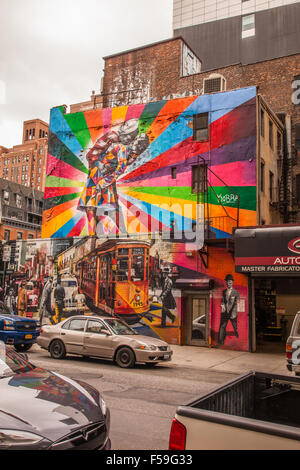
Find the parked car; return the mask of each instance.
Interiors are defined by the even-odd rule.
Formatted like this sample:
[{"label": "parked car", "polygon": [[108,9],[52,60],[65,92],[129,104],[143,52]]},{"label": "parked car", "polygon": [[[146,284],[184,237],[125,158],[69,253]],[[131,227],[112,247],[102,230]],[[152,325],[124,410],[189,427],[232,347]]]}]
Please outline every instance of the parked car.
[{"label": "parked car", "polygon": [[300,312],[297,312],[294,319],[289,336],[286,343],[287,365],[287,370],[295,372],[295,376],[300,376]]},{"label": "parked car", "polygon": [[254,371],[242,375],[210,392],[201,395],[191,403],[177,407],[171,427],[168,450],[300,450],[300,413],[299,409],[300,389],[300,378]]},{"label": "parked car", "polygon": [[161,340],[146,336],[140,335],[123,321],[113,317],[97,316],[74,316],[56,325],[47,325],[42,327],[41,334],[38,339],[38,344],[43,348],[48,350],[53,358],[58,359],[64,358],[68,353],[86,356],[98,357],[112,360],[116,362],[118,366],[125,368],[133,367],[137,361],[138,362],[154,365],[161,361],[165,362],[170,361],[173,353],[168,344]]},{"label": "parked car", "polygon": [[20,316],[10,314],[7,308],[1,302],[0,309],[0,340],[7,344],[13,345],[17,352],[24,352],[29,350],[35,342],[40,333],[40,325],[39,321],[32,319],[25,318]]},{"label": "parked car", "polygon": [[110,412],[98,391],[86,383],[74,380],[53,372],[36,367],[27,360],[2,342],[0,346],[0,400],[1,404],[0,417],[0,450],[83,450],[110,449],[109,429],[110,425]]}]

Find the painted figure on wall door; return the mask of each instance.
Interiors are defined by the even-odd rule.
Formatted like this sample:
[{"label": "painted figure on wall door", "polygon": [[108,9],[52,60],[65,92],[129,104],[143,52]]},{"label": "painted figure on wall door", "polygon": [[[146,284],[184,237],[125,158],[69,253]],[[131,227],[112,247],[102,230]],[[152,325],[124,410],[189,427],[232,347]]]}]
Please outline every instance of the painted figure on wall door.
[{"label": "painted figure on wall door", "polygon": [[126,228],[121,214],[116,184],[119,177],[124,173],[126,169],[149,145],[149,137],[145,134],[139,134],[139,128],[138,119],[132,119],[123,123],[118,129],[108,132],[96,141],[92,149],[88,152],[86,157],[89,164],[89,174],[84,188],[81,194],[78,205],[78,209],[86,211],[88,222],[88,229],[89,235],[102,235],[103,228],[101,223],[97,226],[97,222],[102,222],[107,218],[111,219],[111,226],[116,234],[120,232],[126,232]]},{"label": "painted figure on wall door", "polygon": [[237,325],[238,313],[238,302],[240,298],[240,294],[237,290],[233,288],[233,284],[234,280],[232,274],[226,274],[225,280],[227,287],[223,290],[222,294],[221,309],[221,319],[220,323],[218,343],[223,346],[226,336],[226,328],[229,321],[230,321],[234,330],[234,333],[237,338],[239,337]]},{"label": "painted figure on wall door", "polygon": [[162,304],[162,313],[161,326],[166,328],[166,323],[167,317],[171,319],[172,324],[174,323],[176,318],[174,314],[170,310],[176,309],[176,302],[173,296],[172,291],[173,283],[169,275],[169,269],[164,267],[162,275],[163,276],[162,285],[162,291],[160,296]]}]

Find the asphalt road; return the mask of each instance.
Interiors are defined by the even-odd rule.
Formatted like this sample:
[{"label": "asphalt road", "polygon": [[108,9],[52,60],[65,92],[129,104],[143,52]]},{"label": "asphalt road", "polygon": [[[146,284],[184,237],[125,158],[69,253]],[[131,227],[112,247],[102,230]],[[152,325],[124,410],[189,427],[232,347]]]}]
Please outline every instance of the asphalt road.
[{"label": "asphalt road", "polygon": [[113,450],[167,450],[171,423],[177,406],[191,401],[200,395],[233,378],[235,374],[212,371],[206,371],[176,366],[172,362],[165,364],[159,365],[152,369],[142,365],[138,365],[133,369],[122,369],[110,362],[97,359],[68,356],[63,360],[53,360],[47,351],[41,349],[36,344],[28,353],[29,360],[36,365],[54,371],[72,378],[82,380],[92,385],[100,391],[111,411],[111,430],[110,435]]}]

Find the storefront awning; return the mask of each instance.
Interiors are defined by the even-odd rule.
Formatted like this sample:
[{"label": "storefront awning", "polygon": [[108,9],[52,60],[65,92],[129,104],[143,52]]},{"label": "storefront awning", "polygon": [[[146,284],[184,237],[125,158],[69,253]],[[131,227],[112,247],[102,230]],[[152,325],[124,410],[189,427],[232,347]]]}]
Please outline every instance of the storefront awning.
[{"label": "storefront awning", "polygon": [[199,279],[177,279],[175,285],[175,287],[180,289],[187,288],[191,288],[203,290],[211,290],[213,287],[214,282],[213,279],[207,278],[201,278]]},{"label": "storefront awning", "polygon": [[287,274],[294,273],[300,273],[300,226],[290,226],[266,227],[237,229],[234,234],[235,248],[235,268],[236,272],[247,273]]}]

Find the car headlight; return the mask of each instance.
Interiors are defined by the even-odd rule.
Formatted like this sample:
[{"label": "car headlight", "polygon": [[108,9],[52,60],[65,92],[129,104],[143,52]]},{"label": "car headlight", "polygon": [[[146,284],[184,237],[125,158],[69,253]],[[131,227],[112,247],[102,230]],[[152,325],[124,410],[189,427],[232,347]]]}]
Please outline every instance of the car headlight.
[{"label": "car headlight", "polygon": [[156,346],[152,345],[141,345],[136,348],[138,349],[145,350],[149,350],[153,351],[157,349]]},{"label": "car headlight", "polygon": [[4,320],[4,330],[15,330],[14,322],[10,320]]},{"label": "car headlight", "polygon": [[100,397],[99,398],[99,404],[103,415],[105,416],[107,411],[107,406],[105,401]]},{"label": "car headlight", "polygon": [[37,443],[43,440],[43,437],[29,432],[18,430],[0,429],[0,449],[3,448],[21,446],[32,445]]}]

